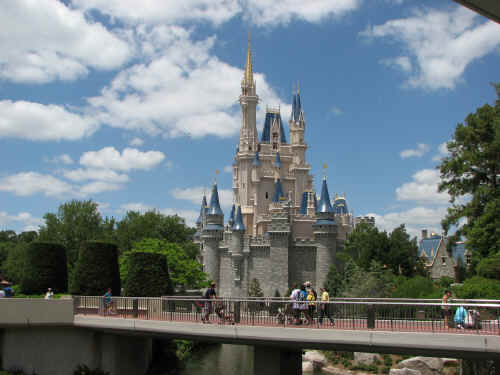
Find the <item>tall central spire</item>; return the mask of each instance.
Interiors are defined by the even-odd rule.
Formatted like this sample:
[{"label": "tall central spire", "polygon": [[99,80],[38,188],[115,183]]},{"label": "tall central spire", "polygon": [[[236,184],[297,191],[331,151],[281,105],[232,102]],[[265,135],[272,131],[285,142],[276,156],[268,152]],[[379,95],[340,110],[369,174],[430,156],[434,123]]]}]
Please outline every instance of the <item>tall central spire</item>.
[{"label": "tall central spire", "polygon": [[246,86],[251,87],[252,87],[254,82],[253,77],[252,56],[251,51],[250,36],[250,32],[248,35],[248,44],[247,57],[245,69],[244,80]]}]

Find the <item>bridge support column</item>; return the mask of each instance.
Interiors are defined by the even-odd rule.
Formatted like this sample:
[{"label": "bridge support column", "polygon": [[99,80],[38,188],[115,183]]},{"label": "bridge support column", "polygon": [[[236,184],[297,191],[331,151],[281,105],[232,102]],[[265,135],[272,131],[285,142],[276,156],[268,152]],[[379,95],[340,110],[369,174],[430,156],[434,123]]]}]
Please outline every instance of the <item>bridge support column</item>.
[{"label": "bridge support column", "polygon": [[255,346],[254,351],[254,375],[302,375],[302,351],[290,349],[264,346]]}]

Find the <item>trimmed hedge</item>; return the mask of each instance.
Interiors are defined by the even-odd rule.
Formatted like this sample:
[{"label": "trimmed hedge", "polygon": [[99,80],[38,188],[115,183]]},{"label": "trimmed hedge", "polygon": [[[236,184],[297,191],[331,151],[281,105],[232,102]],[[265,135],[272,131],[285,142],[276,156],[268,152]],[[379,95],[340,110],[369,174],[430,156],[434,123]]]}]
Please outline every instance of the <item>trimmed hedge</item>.
[{"label": "trimmed hedge", "polygon": [[67,291],[67,265],[66,250],[64,246],[58,243],[46,242],[40,242],[36,241],[29,244],[26,250],[23,271],[23,276],[21,282],[21,292],[25,294],[42,294],[46,292],[48,288],[52,288],[55,293],[63,293]]},{"label": "trimmed hedge", "polygon": [[134,252],[130,254],[129,259],[127,278],[125,286],[125,296],[138,296],[153,297],[173,294],[173,291],[168,271],[167,259],[163,254],[144,252]]},{"label": "trimmed hedge", "polygon": [[118,249],[116,245],[112,243],[101,241],[88,241],[84,243],[80,249],[78,258],[73,275],[73,282],[71,288],[71,293],[81,295],[102,295],[106,292],[108,288],[112,288],[112,294],[119,297],[121,290],[121,286],[118,261]]}]

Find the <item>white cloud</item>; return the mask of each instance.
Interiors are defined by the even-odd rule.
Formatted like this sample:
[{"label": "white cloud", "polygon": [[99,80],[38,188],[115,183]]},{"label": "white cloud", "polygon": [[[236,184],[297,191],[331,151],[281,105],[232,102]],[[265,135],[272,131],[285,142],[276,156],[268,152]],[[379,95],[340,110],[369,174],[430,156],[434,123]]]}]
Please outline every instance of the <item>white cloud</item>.
[{"label": "white cloud", "polygon": [[35,172],[22,172],[17,174],[5,177],[0,180],[0,191],[4,191],[11,192],[19,196],[29,196],[34,194],[41,193],[49,197],[58,197],[69,194],[74,194],[73,187],[69,184],[50,175],[46,175]]},{"label": "white cloud", "polygon": [[403,201],[414,201],[431,204],[448,204],[450,198],[448,194],[444,192],[440,193],[438,191],[438,185],[441,180],[439,171],[435,169],[423,169],[414,174],[412,182],[405,183],[396,189],[396,195],[398,200]]},{"label": "white cloud", "polygon": [[71,157],[67,154],[62,154],[60,155],[55,156],[52,158],[45,158],[44,161],[51,163],[60,164],[64,164],[68,165],[73,164],[73,161]]},{"label": "white cloud", "polygon": [[490,21],[483,22],[477,14],[463,7],[458,6],[449,11],[443,11],[431,9],[415,10],[414,15],[407,18],[393,19],[381,25],[369,27],[359,34],[362,36],[393,39],[402,44],[408,55],[382,61],[391,61],[391,65],[397,65],[409,74],[405,84],[410,87],[433,90],[442,88],[453,89],[461,81],[466,67],[474,61],[496,50],[500,45],[500,25]]},{"label": "white cloud", "polygon": [[139,7],[136,0],[72,0],[72,4],[77,7],[86,10],[97,9],[101,12],[115,18],[119,18],[133,24],[146,23],[160,24],[177,23],[192,20],[203,21],[207,21],[217,25],[230,19],[240,12],[241,8],[238,0],[197,0],[167,1],[143,0]]},{"label": "white cloud", "polygon": [[135,137],[129,142],[129,145],[136,147],[142,146],[144,143],[144,142],[141,138]]},{"label": "white cloud", "polygon": [[405,224],[406,230],[412,237],[415,236],[420,237],[422,229],[427,229],[431,232],[441,233],[440,224],[447,212],[446,207],[430,208],[419,206],[405,211],[396,212],[392,212],[382,215],[372,213],[362,216],[371,216],[375,217],[375,223],[378,228],[390,232],[402,224]]},{"label": "white cloud", "polygon": [[192,210],[168,208],[157,209],[150,205],[145,204],[141,202],[131,202],[126,204],[122,204],[117,212],[123,214],[129,211],[134,211],[142,213],[153,210],[156,210],[163,214],[168,216],[177,215],[185,219],[186,225],[191,226],[195,226],[195,223],[199,215],[199,211]]},{"label": "white cloud", "polygon": [[383,59],[382,58],[381,63],[390,67],[400,68],[403,72],[410,73],[413,69],[411,61],[408,56],[399,56],[399,57],[391,59]]},{"label": "white cloud", "polygon": [[449,154],[447,147],[447,142],[444,142],[438,146],[438,154],[433,157],[432,160],[435,161],[440,161],[444,158],[448,156]]},{"label": "white cloud", "polygon": [[38,231],[40,225],[41,225],[45,222],[41,218],[33,217],[31,213],[25,212],[21,212],[16,215],[10,215],[6,212],[0,210],[0,226],[5,227],[3,228],[16,226],[20,223],[23,227],[23,231],[32,231],[30,230]]},{"label": "white cloud", "polygon": [[430,150],[429,146],[425,144],[421,143],[418,143],[416,149],[406,149],[400,152],[400,154],[401,158],[405,159],[411,157],[421,157]]},{"label": "white cloud", "polygon": [[[195,187],[191,188],[187,188],[183,189],[177,188],[171,191],[171,193],[176,199],[187,200],[195,204],[201,204],[203,194],[206,194],[208,203],[210,200],[211,188],[199,187]],[[219,197],[219,202],[221,206],[226,208],[231,207],[233,202],[232,198],[232,190],[218,189]]]},{"label": "white cloud", "polygon": [[[158,26],[151,29],[140,30],[141,43],[146,54],[151,54],[151,60],[145,63],[134,65],[118,74],[109,86],[103,89],[100,96],[88,99],[89,106],[88,111],[97,117],[100,122],[115,127],[142,131],[155,135],[160,134],[170,137],[186,136],[201,137],[208,135],[227,137],[237,134],[241,124],[239,105],[235,104],[239,94],[239,85],[244,71],[219,60],[210,53],[215,39],[211,37],[200,41],[193,41],[188,30],[172,26]],[[284,115],[289,115],[291,108],[289,104],[284,103],[267,83],[263,74],[255,74],[258,93],[262,103],[273,106],[280,106]],[[263,123],[265,105],[260,105],[258,112],[259,126]]]},{"label": "white cloud", "polygon": [[131,51],[126,42],[120,39],[99,23],[87,21],[82,12],[69,8],[60,1],[48,0],[17,0],[2,2],[0,14],[0,78],[17,82],[43,83],[55,80],[73,80],[88,74],[90,68],[110,70],[121,66],[131,55]]},{"label": "white cloud", "polygon": [[112,191],[118,190],[122,188],[122,185],[119,184],[102,181],[94,181],[80,187],[80,194],[84,195],[84,196],[101,193],[101,192]]},{"label": "white cloud", "polygon": [[337,1],[325,0],[308,1],[298,0],[282,0],[278,1],[270,0],[247,0],[247,12],[244,13],[252,22],[258,26],[268,26],[287,25],[293,20],[301,20],[313,23],[317,23],[326,19],[333,17],[339,17],[349,12],[356,10],[361,4],[361,0],[335,0]]},{"label": "white cloud", "polygon": [[233,171],[233,167],[230,165],[228,165],[224,167],[223,171],[226,173],[232,173]]},{"label": "white cloud", "polygon": [[120,174],[112,170],[108,169],[83,169],[79,168],[74,170],[67,170],[63,172],[64,177],[70,180],[77,182],[85,181],[90,180],[96,180],[105,182],[116,183],[124,183],[129,181],[128,175],[124,174]]},{"label": "white cloud", "polygon": [[134,211],[143,213],[149,211],[153,210],[155,209],[151,206],[140,202],[131,202],[129,203],[120,205],[120,207],[118,210],[119,213],[125,213],[129,211]]},{"label": "white cloud", "polygon": [[150,151],[142,152],[136,149],[130,148],[125,148],[121,153],[113,147],[106,147],[98,151],[88,151],[83,154],[80,159],[80,164],[90,168],[97,168],[118,170],[123,171],[127,171],[135,169],[148,170],[160,163],[164,160],[165,156],[161,151]]},{"label": "white cloud", "polygon": [[58,140],[76,140],[91,135],[97,128],[97,124],[91,118],[70,112],[63,107],[56,105],[45,105],[32,102],[20,101],[2,100],[0,103],[0,137],[7,138],[20,138],[39,141]]}]

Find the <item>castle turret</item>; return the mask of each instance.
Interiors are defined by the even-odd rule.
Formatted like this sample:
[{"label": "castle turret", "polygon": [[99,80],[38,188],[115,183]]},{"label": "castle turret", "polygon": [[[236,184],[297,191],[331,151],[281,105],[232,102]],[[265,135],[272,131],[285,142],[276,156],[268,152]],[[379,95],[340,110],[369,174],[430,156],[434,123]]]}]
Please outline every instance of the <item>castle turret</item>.
[{"label": "castle turret", "polygon": [[313,226],[314,236],[317,244],[316,253],[316,280],[315,284],[317,289],[323,287],[329,270],[330,265],[335,264],[336,250],[336,246],[337,226],[334,219],[335,213],[331,204],[327,185],[326,181],[326,177],[324,177],[322,186],[321,197],[317,207],[316,215],[317,219]]},{"label": "castle turret", "polygon": [[240,104],[242,109],[242,126],[240,132],[240,136],[239,151],[245,153],[249,151],[257,151],[258,137],[256,123],[256,107],[259,99],[256,93],[256,82],[254,81],[253,74],[252,57],[249,38],[246,64],[243,78],[241,84]]},{"label": "castle turret", "polygon": [[206,223],[203,227],[202,233],[203,247],[204,252],[203,256],[204,266],[204,270],[215,283],[219,284],[219,265],[220,261],[218,249],[223,236],[223,224],[224,216],[220,206],[217,186],[216,182],[214,182],[211,193],[210,204],[206,211]]},{"label": "castle turret", "polygon": [[236,213],[234,222],[232,226],[231,243],[231,258],[233,271],[233,275],[231,295],[234,297],[244,297],[244,291],[242,291],[242,284],[243,274],[242,270],[243,266],[242,262],[243,260],[243,247],[244,243],[243,238],[246,229],[243,223],[242,217],[241,206],[237,206]]}]

